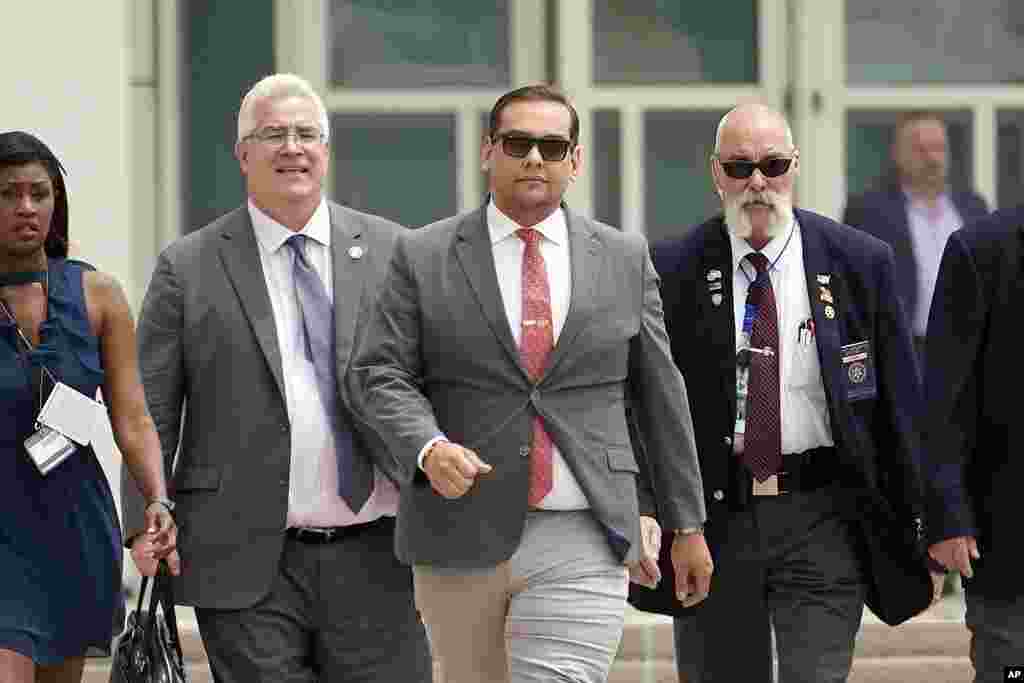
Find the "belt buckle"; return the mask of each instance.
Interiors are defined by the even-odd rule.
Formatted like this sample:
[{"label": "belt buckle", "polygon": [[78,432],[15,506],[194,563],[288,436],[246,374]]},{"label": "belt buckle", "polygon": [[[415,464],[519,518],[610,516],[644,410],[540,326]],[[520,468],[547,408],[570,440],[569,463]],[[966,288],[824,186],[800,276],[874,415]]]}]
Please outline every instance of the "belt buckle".
[{"label": "belt buckle", "polygon": [[763,482],[759,482],[755,477],[753,480],[753,496],[776,496],[780,495],[779,480],[781,472],[772,475]]},{"label": "belt buckle", "polygon": [[324,542],[331,542],[334,536],[340,532],[335,528],[324,528],[320,529],[315,530],[318,535],[320,535]]}]

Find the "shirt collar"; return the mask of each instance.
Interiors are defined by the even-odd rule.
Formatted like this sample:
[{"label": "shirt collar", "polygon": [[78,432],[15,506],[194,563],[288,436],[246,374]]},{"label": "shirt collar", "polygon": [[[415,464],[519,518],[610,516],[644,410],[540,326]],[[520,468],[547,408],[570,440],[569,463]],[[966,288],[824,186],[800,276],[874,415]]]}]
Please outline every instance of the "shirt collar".
[{"label": "shirt collar", "polygon": [[[765,245],[760,251],[768,260],[775,270],[783,271],[794,249],[786,249],[785,254],[780,256],[786,247],[788,241],[800,240],[799,223],[793,216],[787,227]],[[733,265],[733,273],[735,273],[747,255],[756,251],[746,240],[735,236],[731,230],[726,226],[732,249]],[[790,231],[792,231],[792,237],[790,240]]]},{"label": "shirt collar", "polygon": [[[910,210],[916,212],[928,212],[932,209],[928,204],[925,199],[915,196],[904,190],[905,199]],[[936,207],[943,212],[948,211],[952,203],[947,192],[942,192],[936,198]]]},{"label": "shirt collar", "polygon": [[[492,246],[514,235],[516,231],[522,227],[500,210],[491,198],[487,206],[487,224]],[[557,244],[564,244],[567,239],[567,226],[564,211],[560,207],[545,219],[532,227],[540,232],[545,239]]]},{"label": "shirt collar", "polygon": [[258,208],[250,199],[248,203],[248,209],[256,237],[260,244],[265,248],[268,253],[276,253],[293,234],[302,234],[325,247],[329,247],[331,235],[329,213],[325,199],[322,199],[307,224],[297,233],[285,227]]}]

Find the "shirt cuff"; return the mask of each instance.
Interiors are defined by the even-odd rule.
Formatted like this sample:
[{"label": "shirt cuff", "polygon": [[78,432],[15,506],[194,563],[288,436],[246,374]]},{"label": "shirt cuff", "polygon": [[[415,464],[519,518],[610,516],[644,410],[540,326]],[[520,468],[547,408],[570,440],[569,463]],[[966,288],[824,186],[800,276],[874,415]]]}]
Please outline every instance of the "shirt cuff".
[{"label": "shirt cuff", "polygon": [[418,468],[423,472],[423,461],[427,453],[433,445],[441,441],[449,441],[443,434],[435,437],[428,441],[419,452],[417,459]]}]

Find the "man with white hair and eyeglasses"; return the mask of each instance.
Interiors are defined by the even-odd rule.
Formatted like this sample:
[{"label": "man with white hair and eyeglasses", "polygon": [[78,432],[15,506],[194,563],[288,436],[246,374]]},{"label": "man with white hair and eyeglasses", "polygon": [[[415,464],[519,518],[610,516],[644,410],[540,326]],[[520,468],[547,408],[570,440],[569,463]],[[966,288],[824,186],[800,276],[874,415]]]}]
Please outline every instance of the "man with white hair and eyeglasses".
[{"label": "man with white hair and eyeglasses", "polygon": [[710,169],[724,212],[689,231],[683,239],[655,246],[655,266],[661,277],[666,324],[674,358],[689,391],[708,516],[705,532],[717,568],[708,600],[692,611],[666,600],[659,610],[676,616],[677,662],[684,681],[772,681],[772,638],[779,681],[818,683],[846,681],[865,602],[888,623],[896,624],[928,606],[933,588],[916,539],[921,504],[917,422],[921,396],[909,331],[897,299],[891,247],[874,238],[793,206],[793,189],[802,161],[784,116],[760,104],[744,104],[727,113],[719,126]]},{"label": "man with white hair and eyeglasses", "polygon": [[[215,681],[232,683],[320,681],[430,681],[431,663],[425,632],[414,605],[411,572],[394,558],[393,535],[401,467],[376,436],[351,415],[345,377],[354,343],[375,301],[400,225],[326,201],[322,186],[329,164],[329,126],[323,103],[308,83],[293,74],[275,74],[256,83],[241,102],[235,151],[246,182],[247,203],[173,244],[162,253],[146,295],[139,322],[140,361],[147,401],[156,423],[168,472],[178,454],[169,490],[180,528],[181,573],[173,583],[176,601],[194,608]],[[135,555],[146,560],[148,548],[135,498],[126,502],[127,526]]]}]

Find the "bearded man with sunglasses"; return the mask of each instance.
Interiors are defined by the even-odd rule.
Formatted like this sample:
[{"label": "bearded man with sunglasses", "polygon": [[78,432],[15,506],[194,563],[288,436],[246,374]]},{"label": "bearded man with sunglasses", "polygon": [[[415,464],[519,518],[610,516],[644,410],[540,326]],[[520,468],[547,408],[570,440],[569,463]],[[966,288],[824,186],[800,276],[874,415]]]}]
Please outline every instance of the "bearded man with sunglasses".
[{"label": "bearded man with sunglasses", "polygon": [[724,213],[690,230],[682,240],[656,245],[654,261],[659,273],[673,356],[695,401],[691,402],[708,512],[705,532],[717,567],[710,597],[697,608],[661,610],[676,615],[677,663],[685,681],[772,681],[774,671],[784,683],[846,681],[849,671],[865,601],[895,623],[928,606],[933,591],[924,563],[908,548],[900,558],[910,564],[910,592],[877,558],[871,540],[903,529],[914,535],[920,502],[917,424],[920,393],[909,332],[897,299],[891,248],[881,241],[791,204],[801,159],[784,116],[766,107],[754,104],[738,106],[722,118],[710,167]]},{"label": "bearded man with sunglasses", "polygon": [[605,681],[623,632],[629,569],[638,581],[655,582],[662,526],[677,533],[669,544],[675,572],[674,597],[692,605],[706,597],[712,566],[703,537],[704,506],[685,386],[670,356],[654,269],[643,236],[625,233],[574,213],[561,200],[583,162],[577,113],[565,96],[546,86],[527,86],[502,96],[493,107],[481,162],[489,174],[490,198],[480,209],[400,235],[376,316],[356,354],[352,373],[361,413],[384,438],[410,475],[401,490],[396,541],[399,558],[413,566],[416,600],[446,683]]}]

